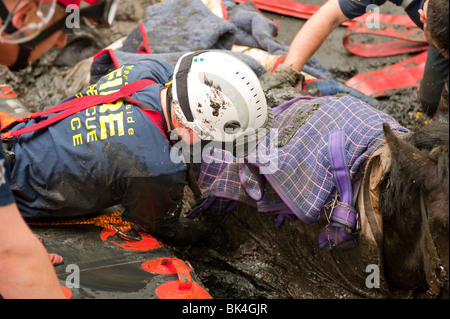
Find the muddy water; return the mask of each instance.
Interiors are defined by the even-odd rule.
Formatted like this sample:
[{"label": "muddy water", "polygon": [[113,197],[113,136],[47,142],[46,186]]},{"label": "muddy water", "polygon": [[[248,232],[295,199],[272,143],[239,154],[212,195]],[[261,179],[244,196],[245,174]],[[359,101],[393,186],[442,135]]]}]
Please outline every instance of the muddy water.
[{"label": "muddy water", "polygon": [[[210,239],[195,247],[182,248],[172,248],[182,258],[190,261],[200,278],[214,298],[376,298],[381,296],[361,286],[364,276],[363,265],[359,265],[355,256],[345,256],[341,260],[355,261],[342,267],[335,267],[331,273],[325,270],[337,258],[333,254],[321,255],[316,249],[317,226],[304,226],[297,223],[281,228],[274,228],[274,217],[259,214],[242,209],[224,216],[212,214],[203,217],[211,226]],[[0,67],[0,81],[12,85],[32,112],[48,108],[85,87],[89,70],[89,62],[79,65],[77,69],[73,69],[74,64],[92,55],[105,45],[113,42],[130,33],[142,21],[144,12],[141,8],[159,2],[156,0],[122,1],[117,22],[113,30],[99,30],[89,25],[75,33],[68,48],[64,50],[53,50],[27,69],[17,74],[10,73],[6,68]],[[369,59],[353,56],[346,52],[342,45],[342,38],[345,33],[345,28],[338,28],[326,41],[316,55],[340,82],[344,82],[356,74],[380,69],[405,59],[408,55]],[[420,111],[417,95],[417,88],[407,88],[379,100],[381,106],[404,126],[411,128],[428,119]],[[288,44],[305,21],[264,12],[270,18],[276,19],[280,23],[279,43]],[[123,287],[103,287],[114,294],[123,291],[132,292],[133,288],[124,283]],[[398,8],[386,4],[385,12],[399,14]],[[321,4],[326,0],[303,0],[304,3]],[[280,99],[287,99],[293,92],[280,92]],[[116,272],[120,275],[129,271],[128,266]],[[142,277],[135,277],[136,282],[142,282]],[[98,265],[94,264],[88,266],[95,269]],[[364,255],[372,252],[357,252]]]}]

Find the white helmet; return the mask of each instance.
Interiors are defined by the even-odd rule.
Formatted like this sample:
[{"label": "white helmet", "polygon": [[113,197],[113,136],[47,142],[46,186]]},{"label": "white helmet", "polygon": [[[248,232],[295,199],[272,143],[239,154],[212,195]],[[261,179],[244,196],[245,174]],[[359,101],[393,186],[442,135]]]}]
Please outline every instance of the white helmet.
[{"label": "white helmet", "polygon": [[250,67],[240,59],[230,54],[216,51],[200,51],[185,54],[179,59],[175,68],[172,87],[173,108],[177,119],[182,125],[193,130],[198,137],[205,141],[212,141],[222,143],[233,143],[234,155],[239,157],[247,155],[256,144],[258,140],[267,135],[273,125],[274,118],[272,110],[267,104],[259,79]]}]

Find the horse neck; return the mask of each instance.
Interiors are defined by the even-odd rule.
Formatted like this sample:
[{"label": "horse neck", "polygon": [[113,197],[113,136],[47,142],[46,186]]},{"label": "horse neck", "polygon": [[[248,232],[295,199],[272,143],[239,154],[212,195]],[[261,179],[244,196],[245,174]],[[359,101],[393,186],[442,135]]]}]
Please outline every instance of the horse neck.
[{"label": "horse neck", "polygon": [[[423,243],[421,224],[420,201],[420,191],[416,185],[404,185],[404,181],[396,175],[400,172],[393,165],[390,180],[385,184],[387,191],[382,194],[381,202],[384,206],[383,211],[388,213],[383,216],[383,243],[384,265],[386,277],[392,286],[400,289],[409,290],[426,285],[426,280],[424,272],[423,253],[422,247]],[[412,196],[409,194],[417,194]]]}]

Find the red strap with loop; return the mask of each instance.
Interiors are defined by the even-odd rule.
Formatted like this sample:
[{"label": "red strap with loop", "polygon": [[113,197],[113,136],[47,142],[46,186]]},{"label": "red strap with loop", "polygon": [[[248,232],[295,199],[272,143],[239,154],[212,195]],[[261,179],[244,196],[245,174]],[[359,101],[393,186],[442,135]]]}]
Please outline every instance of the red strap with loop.
[{"label": "red strap with loop", "polygon": [[179,289],[182,290],[188,290],[192,288],[192,279],[190,273],[192,270],[190,266],[182,260],[181,260],[177,258],[167,258],[162,261],[163,266],[164,265],[172,265],[175,269],[178,276],[179,282]]},{"label": "red strap with loop", "polygon": [[349,80],[345,83],[347,86],[355,89],[371,97],[376,98],[387,95],[398,89],[413,86],[419,86],[423,75],[428,52],[424,52],[414,57],[406,60],[405,60],[383,69],[357,75]]},{"label": "red strap with loop", "polygon": [[[352,22],[350,26],[347,29],[347,33],[343,40],[343,46],[353,54],[365,57],[380,57],[389,56],[407,53],[421,52],[427,50],[429,45],[426,40],[424,33],[420,28],[416,27],[380,22],[380,28],[368,28],[366,21],[361,21],[359,22]],[[397,39],[396,41],[382,42],[369,44],[352,40],[351,37],[357,34],[367,34]]]},{"label": "red strap with loop", "polygon": [[17,123],[54,113],[60,113],[52,117],[36,124],[19,130],[3,133],[0,139],[5,140],[15,138],[23,134],[32,132],[48,126],[79,112],[98,105],[116,102],[118,100],[125,97],[128,97],[137,92],[147,87],[156,83],[155,81],[148,79],[143,79],[138,81],[125,85],[117,92],[106,95],[99,95],[85,96],[78,98],[76,98],[44,111],[33,113],[26,117],[18,118],[16,122]]}]

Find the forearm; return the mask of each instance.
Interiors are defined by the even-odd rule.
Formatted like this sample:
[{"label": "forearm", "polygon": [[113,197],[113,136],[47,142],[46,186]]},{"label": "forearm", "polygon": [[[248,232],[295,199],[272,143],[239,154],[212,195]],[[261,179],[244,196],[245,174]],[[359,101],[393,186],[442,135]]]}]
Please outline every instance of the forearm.
[{"label": "forearm", "polygon": [[320,47],[331,32],[345,21],[349,20],[342,12],[339,5],[338,0],[330,0],[321,7],[304,25],[297,34],[292,42],[288,53],[283,63],[298,71],[302,69],[304,65],[315,53]]},{"label": "forearm", "polygon": [[8,225],[8,227],[0,227],[3,232],[0,247],[0,295],[5,298],[12,299],[24,299],[31,298],[36,299],[43,298],[47,299],[54,298],[65,298],[60,286],[54,269],[49,260],[47,252],[44,247],[37,239],[25,223],[18,212],[17,207],[13,204],[3,208],[1,221],[3,225]]}]

